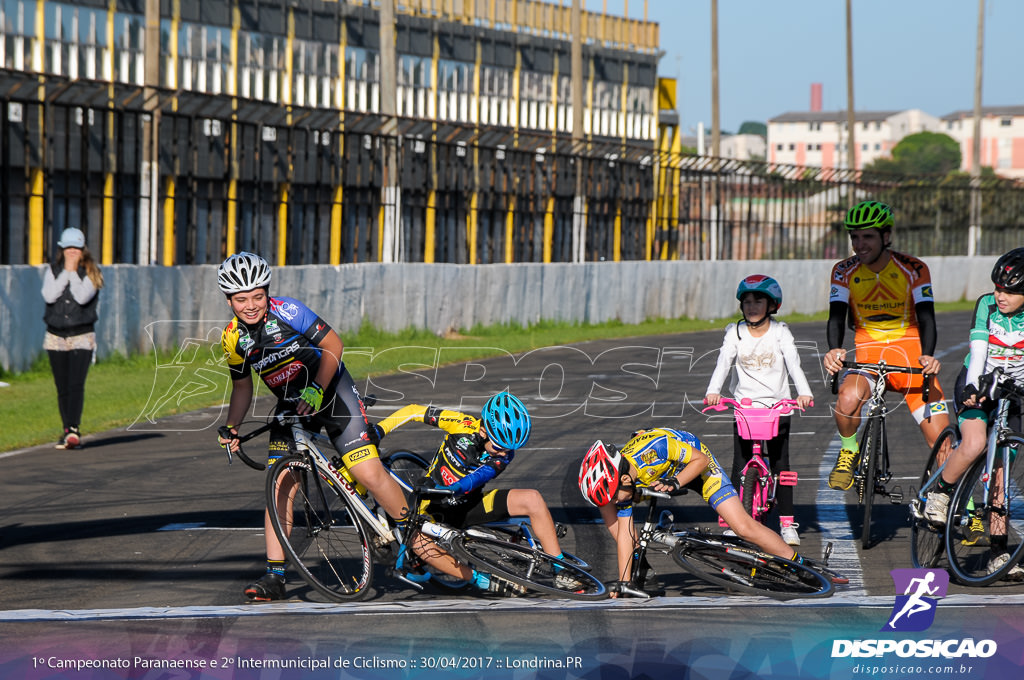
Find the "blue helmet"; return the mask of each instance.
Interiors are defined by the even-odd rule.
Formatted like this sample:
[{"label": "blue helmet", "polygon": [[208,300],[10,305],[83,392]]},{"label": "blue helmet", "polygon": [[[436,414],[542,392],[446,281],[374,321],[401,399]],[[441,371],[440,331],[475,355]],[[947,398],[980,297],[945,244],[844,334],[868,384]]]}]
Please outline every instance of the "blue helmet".
[{"label": "blue helmet", "polygon": [[489,437],[495,445],[503,449],[512,450],[518,449],[525,445],[529,438],[531,430],[531,420],[526,406],[516,397],[507,392],[502,392],[490,398],[485,404],[482,410],[481,419]]}]

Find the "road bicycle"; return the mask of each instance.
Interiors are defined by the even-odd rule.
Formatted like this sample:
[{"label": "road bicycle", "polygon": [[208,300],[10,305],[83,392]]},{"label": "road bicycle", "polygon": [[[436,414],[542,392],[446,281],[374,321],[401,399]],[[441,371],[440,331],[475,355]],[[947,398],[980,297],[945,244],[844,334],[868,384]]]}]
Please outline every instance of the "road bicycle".
[{"label": "road bicycle", "polygon": [[[957,580],[967,585],[986,585],[1001,579],[1024,558],[1024,465],[1016,466],[1016,456],[1024,446],[1024,434],[1012,430],[1008,424],[1013,405],[1024,403],[1024,386],[998,369],[979,380],[979,392],[992,395],[998,400],[988,435],[985,457],[979,456],[959,481],[952,495],[944,535],[944,545],[950,568]],[[1006,535],[1009,560],[989,574],[989,563],[992,556],[992,536]]]},{"label": "road bicycle", "polygon": [[[530,546],[472,534],[432,521],[421,513],[411,513],[404,530],[399,530],[366,489],[353,478],[328,437],[305,427],[309,419],[283,411],[259,428],[238,437],[242,444],[270,429],[275,423],[290,428],[293,450],[273,464],[266,478],[267,503],[271,524],[291,564],[314,591],[333,601],[357,600],[367,595],[373,582],[375,561],[383,561],[395,565],[389,572],[400,580],[420,590],[428,577],[410,543],[421,532],[431,537],[458,561],[484,573],[499,576],[528,590],[573,599],[601,599],[608,595],[602,582],[572,561],[559,559]],[[410,507],[416,508],[423,496],[445,492],[409,482],[416,463],[403,454],[381,459],[391,475],[411,498]],[[556,576],[565,571],[580,586],[571,591],[556,586]],[[264,468],[238,448],[239,458],[255,469]]]},{"label": "road bicycle", "polygon": [[799,563],[766,553],[756,546],[737,537],[715,535],[703,530],[694,531],[674,530],[672,514],[667,511],[657,512],[658,499],[669,499],[671,495],[640,487],[636,492],[650,501],[646,519],[639,529],[628,581],[617,583],[616,588],[620,595],[648,598],[652,595],[647,591],[653,574],[646,555],[651,549],[668,554],[676,564],[699,579],[732,592],[767,596],[778,600],[832,596],[835,583],[849,582],[846,578],[827,567],[827,555],[824,563],[817,563],[806,558]]},{"label": "road bicycle", "polygon": [[939,565],[945,553],[945,526],[932,524],[923,516],[928,493],[932,491],[944,466],[939,460],[944,448],[948,448],[950,456],[959,445],[960,438],[958,429],[954,425],[950,425],[941,432],[932,447],[921,475],[918,488],[911,487],[909,506],[911,525],[911,540],[910,545],[912,565],[916,568],[933,568]]},{"label": "road bicycle", "polygon": [[[534,549],[541,550],[542,546],[533,529],[528,516],[511,516],[505,520],[489,522],[466,527],[465,532],[470,535],[494,538],[517,544],[524,544]],[[397,449],[386,454],[384,459],[387,467],[394,473],[400,474],[405,481],[411,486],[423,483],[429,466],[427,458],[420,454],[406,449]],[[563,549],[562,559],[588,571],[592,569],[591,565],[581,558]],[[555,522],[556,534],[559,540],[567,535],[568,531],[564,524]],[[450,589],[453,585],[453,580],[449,579],[442,586]]]},{"label": "road bicycle", "polygon": [[[886,376],[890,374],[922,374],[922,368],[889,365],[884,361],[874,363],[843,361],[841,366],[855,372],[870,372],[875,374],[864,427],[859,440],[860,448],[859,460],[854,471],[854,481],[858,502],[863,508],[863,521],[861,535],[861,544],[864,549],[871,547],[871,518],[875,495],[886,497],[891,504],[898,505],[903,503],[902,489],[899,485],[887,486],[892,477],[887,439],[886,418],[888,411],[884,398],[887,388]],[[923,383],[923,399],[927,404],[932,377],[925,376]],[[837,371],[831,378],[831,394],[837,394],[841,371]]]},{"label": "road bicycle", "polygon": [[[764,524],[775,505],[777,486],[795,486],[798,482],[798,474],[794,471],[773,472],[768,459],[761,454],[767,451],[767,441],[777,437],[780,417],[796,410],[804,410],[796,400],[788,399],[781,400],[768,407],[754,404],[751,399],[745,398],[740,401],[723,397],[718,405],[705,407],[702,412],[711,410],[720,411],[732,406],[739,435],[743,439],[752,441],[752,456],[742,469],[738,491],[744,508],[755,520]],[[720,518],[718,522],[724,526],[724,521]]]}]

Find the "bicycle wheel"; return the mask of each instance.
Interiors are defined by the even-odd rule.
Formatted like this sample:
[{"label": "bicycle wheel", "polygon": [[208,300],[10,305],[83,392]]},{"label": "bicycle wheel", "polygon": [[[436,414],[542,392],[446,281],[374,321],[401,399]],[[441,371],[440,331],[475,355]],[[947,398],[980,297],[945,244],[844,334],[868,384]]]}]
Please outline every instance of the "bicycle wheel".
[{"label": "bicycle wheel", "polygon": [[[603,583],[593,575],[575,565],[534,549],[483,536],[463,534],[451,542],[451,553],[456,559],[483,572],[499,576],[534,591],[572,599],[585,600],[602,599],[607,597],[607,591]],[[556,585],[556,575],[564,579],[566,575],[580,584],[576,589],[568,590]]]},{"label": "bicycle wheel", "polygon": [[415,485],[420,484],[424,481],[427,468],[430,463],[418,454],[407,450],[396,450],[382,458],[382,463],[390,470],[408,487],[405,491],[410,491]]},{"label": "bicycle wheel", "polygon": [[742,503],[746,512],[757,521],[761,521],[761,510],[754,501],[759,497],[759,482],[760,470],[752,466],[743,477],[742,482]]},{"label": "bicycle wheel", "polygon": [[881,418],[869,418],[862,441],[866,444],[861,448],[861,455],[866,457],[861,467],[864,471],[862,482],[861,502],[863,503],[863,521],[861,537],[862,548],[866,549],[870,547],[871,541],[871,519],[875,487],[875,477],[882,444],[881,431]]},{"label": "bicycle wheel", "polygon": [[831,579],[807,566],[753,549],[741,548],[737,543],[720,540],[716,537],[682,534],[671,554],[676,563],[698,578],[731,591],[737,591],[784,600],[799,598],[828,597],[834,592]]},{"label": "bicycle wheel", "polygon": [[[963,584],[979,586],[990,584],[1003,578],[1022,558],[1024,527],[1024,465],[1016,465],[1015,455],[1024,444],[1024,437],[1015,434],[1008,437],[1004,445],[1011,448],[1009,474],[1003,467],[1003,447],[997,452],[986,495],[984,480],[987,471],[985,457],[979,457],[960,480],[952,497],[945,535],[945,546],[953,575]],[[1001,567],[989,574],[989,562],[996,553],[1004,550],[992,548],[993,537],[1006,534],[1007,540],[1006,551],[1011,558]]]},{"label": "bicycle wheel", "polygon": [[1007,572],[1024,558],[1024,460],[1017,462],[1016,457],[1018,453],[1024,452],[1024,435],[1014,433],[1006,437],[1005,445],[1008,449],[1009,469],[1007,473],[1006,496],[1004,504],[1005,510],[1005,526],[1008,539],[1007,550],[1011,558],[1006,567]]},{"label": "bicycle wheel", "polygon": [[335,601],[354,600],[365,596],[372,582],[373,560],[366,529],[350,509],[346,497],[303,456],[292,455],[280,459],[273,467],[267,478],[266,494],[272,526],[291,564],[311,587],[325,597]]},{"label": "bicycle wheel", "polygon": [[956,429],[950,425],[942,431],[934,443],[919,481],[919,491],[911,501],[911,538],[910,547],[912,564],[916,568],[931,568],[936,567],[945,551],[944,537],[945,527],[938,527],[924,519],[923,514],[927,494],[930,488],[926,485],[941,465],[938,461],[940,450],[949,443],[951,452],[959,444]]}]

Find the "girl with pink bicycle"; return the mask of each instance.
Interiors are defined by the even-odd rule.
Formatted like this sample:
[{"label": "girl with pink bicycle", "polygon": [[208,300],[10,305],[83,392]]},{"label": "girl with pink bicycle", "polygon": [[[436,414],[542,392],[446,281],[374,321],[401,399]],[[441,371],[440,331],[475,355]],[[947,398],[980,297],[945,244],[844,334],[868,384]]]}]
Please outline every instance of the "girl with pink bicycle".
[{"label": "girl with pink bicycle", "polygon": [[[793,492],[791,482],[795,483],[795,474],[790,470],[788,445],[790,426],[788,413],[795,408],[803,409],[813,404],[809,384],[802,370],[793,336],[786,324],[772,318],[782,305],[782,290],[775,278],[759,274],[746,277],[739,284],[736,295],[743,317],[742,321],[727,325],[717,364],[709,382],[704,402],[713,408],[723,403],[722,388],[731,370],[735,368],[730,388],[734,399],[728,401],[739,406],[734,434],[734,458],[730,478],[740,485],[745,470],[753,470],[754,446],[764,439],[766,451],[760,451],[761,463],[766,453],[769,467],[783,480],[774,491],[780,518],[780,533],[788,545],[800,546],[799,526],[794,517]],[[774,436],[762,439],[756,418],[764,421]],[[740,413],[751,410],[778,410],[775,416]],[[789,378],[795,383],[797,397],[793,401]],[[786,400],[792,403],[784,409],[771,408]],[[740,422],[747,425],[742,432]],[[774,426],[770,421],[777,417]]]}]

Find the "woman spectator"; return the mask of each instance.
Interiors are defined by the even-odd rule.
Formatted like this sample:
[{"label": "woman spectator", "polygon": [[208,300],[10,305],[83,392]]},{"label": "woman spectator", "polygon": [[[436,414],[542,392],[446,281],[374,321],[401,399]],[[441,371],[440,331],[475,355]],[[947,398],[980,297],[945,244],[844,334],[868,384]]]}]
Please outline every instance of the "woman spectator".
[{"label": "woman spectator", "polygon": [[103,286],[102,273],[86,247],[84,234],[79,228],[67,228],[62,232],[58,245],[61,251],[45,270],[42,291],[46,306],[44,318],[47,328],[43,347],[47,351],[56,386],[63,431],[56,449],[75,449],[81,446],[80,424],[84,403],[84,387],[89,367],[95,355],[96,339],[94,327],[97,319],[98,292]]}]

